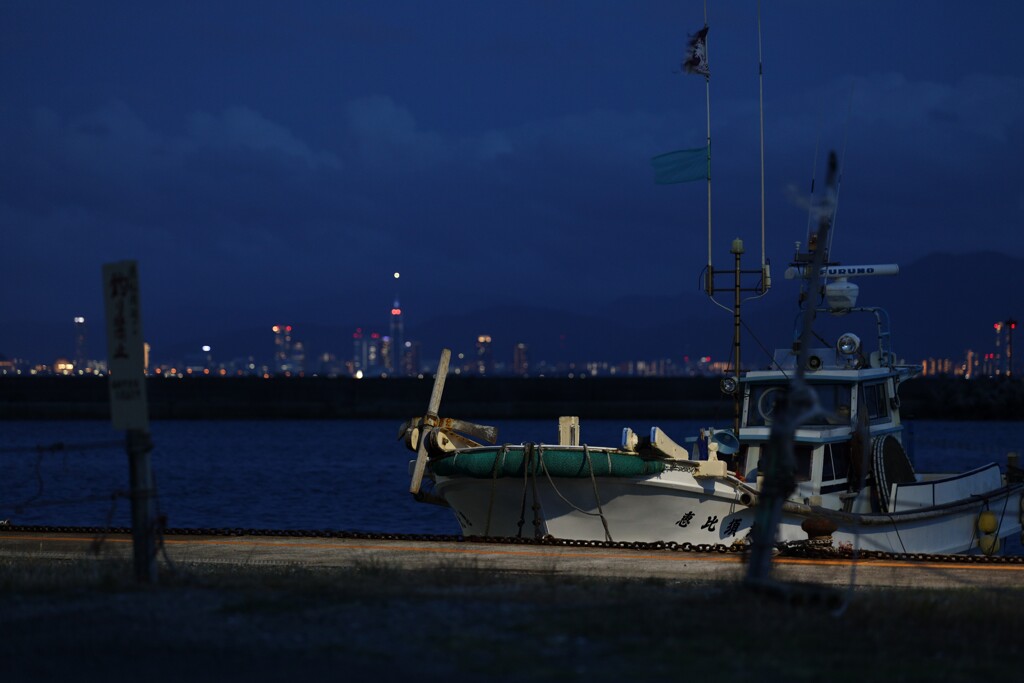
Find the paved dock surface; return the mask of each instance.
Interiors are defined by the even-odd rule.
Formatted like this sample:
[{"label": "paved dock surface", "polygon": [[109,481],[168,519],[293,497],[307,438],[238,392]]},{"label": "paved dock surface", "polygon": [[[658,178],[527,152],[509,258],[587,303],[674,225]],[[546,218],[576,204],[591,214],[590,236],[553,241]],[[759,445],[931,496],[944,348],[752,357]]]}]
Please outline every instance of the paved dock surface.
[{"label": "paved dock surface", "polygon": [[[785,581],[753,591],[739,581],[745,569],[740,555],[454,542],[251,536],[168,536],[157,586],[140,585],[132,579],[132,538],[120,533],[98,540],[89,534],[25,531],[0,532],[0,682],[14,683],[56,680],[95,681],[145,680],[149,683],[242,680],[252,683],[295,679],[517,683],[521,681],[588,682],[715,680],[860,683],[866,680],[1010,681],[1024,666],[1019,640],[1024,621],[1023,565],[871,561],[777,559],[774,574]],[[852,578],[860,589],[845,591]]]},{"label": "paved dock surface", "polygon": [[[411,571],[432,568],[631,579],[658,579],[697,583],[739,581],[746,571],[742,555],[734,554],[495,544],[489,543],[242,536],[186,536],[166,536],[164,562],[186,565],[218,564],[245,567],[296,566],[307,568],[383,567]],[[781,580],[833,586],[848,586],[853,575],[857,586],[934,588],[979,587],[1024,587],[1024,564],[870,560],[779,558],[774,560],[774,576]],[[132,537],[122,534],[101,537],[76,533],[0,532],[0,558],[36,558],[42,561],[97,558],[131,560]]]}]

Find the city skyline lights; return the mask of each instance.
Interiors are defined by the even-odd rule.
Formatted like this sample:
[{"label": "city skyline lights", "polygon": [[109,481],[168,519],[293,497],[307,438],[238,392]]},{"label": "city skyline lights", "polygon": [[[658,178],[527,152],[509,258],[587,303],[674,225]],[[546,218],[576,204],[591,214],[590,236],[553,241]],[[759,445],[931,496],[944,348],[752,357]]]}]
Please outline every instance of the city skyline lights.
[{"label": "city skyline lights", "polygon": [[[151,345],[146,343],[146,369],[149,374],[168,377],[205,376],[318,376],[366,378],[421,377],[432,372],[433,366],[421,358],[419,342],[411,339],[396,344],[394,319],[402,316],[393,309],[389,318],[393,334],[387,335],[357,327],[351,334],[352,348],[348,359],[326,350],[317,354],[314,365],[308,367],[305,344],[292,336],[296,329],[290,324],[271,325],[273,352],[270,364],[257,362],[255,355],[224,361],[215,361],[212,346],[204,343],[195,354],[150,366]],[[473,341],[473,352],[457,351],[453,358],[452,371],[454,375],[499,376],[568,376],[714,376],[732,373],[728,360],[714,361],[710,355],[700,356],[691,361],[690,357],[622,360],[585,360],[554,363],[530,358],[529,345],[519,340],[497,346],[492,334],[479,333]],[[919,362],[922,376],[950,375],[964,378],[1014,376],[1013,335],[1017,322],[1013,317],[993,323],[995,334],[992,351],[983,352],[967,349],[961,359],[928,357]],[[84,359],[87,337],[84,316],[73,316],[74,355],[56,358],[52,364],[26,362],[19,359],[0,358],[0,375],[36,374],[83,375],[102,375],[106,373],[106,361]],[[508,358],[495,350],[507,348]]]}]

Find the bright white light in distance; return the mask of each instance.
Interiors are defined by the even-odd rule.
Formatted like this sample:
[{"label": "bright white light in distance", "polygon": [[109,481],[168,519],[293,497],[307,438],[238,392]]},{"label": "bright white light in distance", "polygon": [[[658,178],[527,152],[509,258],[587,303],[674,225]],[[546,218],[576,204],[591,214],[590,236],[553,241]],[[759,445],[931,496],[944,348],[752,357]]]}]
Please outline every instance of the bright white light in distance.
[{"label": "bright white light in distance", "polygon": [[393,276],[394,276],[395,279],[399,279],[400,278],[400,274],[399,272],[395,272]]},{"label": "bright white light in distance", "polygon": [[202,347],[202,351],[205,352],[209,352],[211,351],[211,347],[208,345],[203,345]]}]

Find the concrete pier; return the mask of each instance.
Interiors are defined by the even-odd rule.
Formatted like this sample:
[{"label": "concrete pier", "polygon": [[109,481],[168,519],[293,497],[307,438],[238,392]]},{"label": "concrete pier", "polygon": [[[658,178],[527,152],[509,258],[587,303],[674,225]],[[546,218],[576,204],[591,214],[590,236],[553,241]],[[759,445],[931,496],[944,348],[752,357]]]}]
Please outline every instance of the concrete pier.
[{"label": "concrete pier", "polygon": [[[476,570],[504,575],[495,581],[505,581],[517,574],[567,575],[641,580],[658,579],[697,584],[739,582],[746,572],[741,554],[731,554],[496,544],[484,543],[241,536],[186,536],[166,536],[164,563],[233,565],[238,571],[275,565],[301,567],[305,569],[382,567],[413,572],[430,568]],[[825,560],[781,557],[774,560],[774,577],[780,580],[831,586],[847,586],[855,570],[855,585],[869,587],[960,588],[1019,587],[1024,581],[1024,564],[863,560],[855,563],[845,559]],[[0,532],[0,558],[37,559],[40,563],[91,558],[131,560],[131,537],[119,534],[103,538],[100,543],[92,534],[66,533]]]},{"label": "concrete pier", "polygon": [[602,681],[755,680],[817,681],[825,674],[839,681],[886,680],[1004,680],[1022,666],[1019,644],[1024,565],[916,562],[776,560],[775,575],[782,580],[750,591],[740,582],[745,568],[738,555],[455,542],[251,536],[167,536],[156,586],[133,582],[130,535],[112,534],[98,543],[91,533],[0,532],[0,679],[6,683],[52,680],[123,680],[129,670],[150,683],[190,681],[321,679],[439,681]]}]

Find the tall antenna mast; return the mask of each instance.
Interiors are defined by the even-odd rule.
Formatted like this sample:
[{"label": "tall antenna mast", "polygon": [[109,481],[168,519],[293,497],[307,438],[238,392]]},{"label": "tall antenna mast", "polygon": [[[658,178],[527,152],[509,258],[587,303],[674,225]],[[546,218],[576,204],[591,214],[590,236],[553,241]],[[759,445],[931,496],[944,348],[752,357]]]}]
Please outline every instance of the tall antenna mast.
[{"label": "tall antenna mast", "polygon": [[[708,68],[704,71],[706,91],[706,120],[707,132],[706,136],[707,172],[707,208],[708,230],[708,260],[707,264],[709,279],[713,271],[712,258],[712,192],[710,168],[711,158],[710,98],[710,72]],[[704,0],[704,51],[706,63],[709,64],[709,53],[707,44],[708,18],[707,0]]]},{"label": "tall antenna mast", "polygon": [[[732,281],[729,285],[717,286],[716,275],[730,275],[729,271],[716,272],[712,263],[711,179],[710,168],[710,148],[711,142],[709,68],[703,71],[706,81],[707,114],[708,262],[704,284],[705,290],[712,302],[733,314],[734,326],[732,359],[733,375],[722,379],[722,391],[734,398],[734,428],[739,431],[741,412],[741,395],[739,391],[740,376],[742,371],[741,344],[741,308],[743,292],[754,292],[756,298],[764,295],[771,285],[769,266],[766,256],[765,231],[764,154],[763,98],[763,69],[761,53],[761,35],[760,2],[758,2],[759,117],[760,132],[761,184],[761,264],[757,270],[746,270],[741,267],[741,257],[744,252],[743,240],[737,238],[732,241],[730,250],[734,257],[734,266],[732,270]],[[734,293],[734,303],[731,309],[715,300],[715,293],[730,290]],[[707,1],[705,0],[704,55],[707,64]],[[750,282],[753,276],[758,276],[757,282]]]},{"label": "tall antenna mast", "polygon": [[764,138],[763,73],[762,35],[761,20],[761,4],[758,0],[757,8],[758,18],[758,60],[759,82],[759,117],[760,139],[760,181],[761,225],[761,263],[764,280],[764,292],[770,287],[770,277],[769,268],[766,257],[765,234],[765,184],[764,161]]}]

